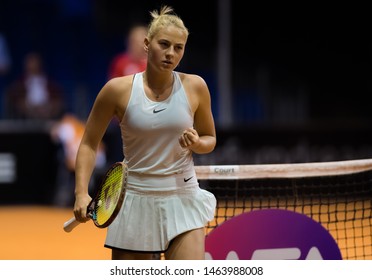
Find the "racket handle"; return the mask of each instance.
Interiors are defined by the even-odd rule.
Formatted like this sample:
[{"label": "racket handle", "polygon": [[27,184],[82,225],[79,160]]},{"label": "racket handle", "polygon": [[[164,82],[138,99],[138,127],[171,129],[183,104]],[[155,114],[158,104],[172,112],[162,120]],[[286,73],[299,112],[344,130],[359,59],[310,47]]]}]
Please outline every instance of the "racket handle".
[{"label": "racket handle", "polygon": [[72,218],[64,223],[64,227],[63,227],[65,232],[71,232],[74,228],[80,224],[80,222],[78,222],[75,218],[74,216],[73,218]]}]

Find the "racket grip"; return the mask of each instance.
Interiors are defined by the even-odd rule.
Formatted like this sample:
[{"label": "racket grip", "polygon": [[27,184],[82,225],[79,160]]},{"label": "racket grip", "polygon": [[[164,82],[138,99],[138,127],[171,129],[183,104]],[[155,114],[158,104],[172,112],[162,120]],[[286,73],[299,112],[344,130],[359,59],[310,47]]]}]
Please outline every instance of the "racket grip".
[{"label": "racket grip", "polygon": [[74,228],[80,224],[80,222],[78,222],[75,218],[74,216],[73,218],[72,218],[64,223],[64,227],[63,228],[65,232],[71,232]]}]

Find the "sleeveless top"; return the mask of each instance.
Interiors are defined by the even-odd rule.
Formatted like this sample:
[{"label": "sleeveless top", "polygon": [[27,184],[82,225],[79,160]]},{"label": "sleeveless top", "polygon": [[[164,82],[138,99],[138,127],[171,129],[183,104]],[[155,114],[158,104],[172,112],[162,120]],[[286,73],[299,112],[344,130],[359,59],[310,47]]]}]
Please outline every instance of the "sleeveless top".
[{"label": "sleeveless top", "polygon": [[165,175],[180,174],[187,170],[192,170],[194,165],[191,151],[180,146],[178,139],[185,129],[193,126],[193,113],[178,73],[173,71],[174,79],[173,88],[170,95],[166,100],[158,102],[150,100],[145,93],[143,83],[143,71],[134,76],[130,98],[124,115],[120,125],[123,144],[124,160],[127,164],[130,172],[146,175]]}]

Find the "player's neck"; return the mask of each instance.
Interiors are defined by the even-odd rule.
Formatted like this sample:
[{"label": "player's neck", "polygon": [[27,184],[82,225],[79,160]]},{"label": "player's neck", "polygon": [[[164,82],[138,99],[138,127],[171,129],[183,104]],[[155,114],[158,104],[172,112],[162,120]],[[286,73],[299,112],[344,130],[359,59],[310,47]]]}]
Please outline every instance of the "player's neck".
[{"label": "player's neck", "polygon": [[143,75],[143,81],[145,88],[145,90],[149,97],[158,101],[166,99],[170,94],[173,87],[174,80],[174,76],[172,72],[171,75],[163,76],[158,76],[154,78],[149,78],[148,74],[145,72]]}]

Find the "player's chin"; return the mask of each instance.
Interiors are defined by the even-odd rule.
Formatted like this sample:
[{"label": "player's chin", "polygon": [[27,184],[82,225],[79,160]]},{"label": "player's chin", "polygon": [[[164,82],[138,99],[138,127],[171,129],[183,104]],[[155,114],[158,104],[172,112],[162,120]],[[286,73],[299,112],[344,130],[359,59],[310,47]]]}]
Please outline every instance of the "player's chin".
[{"label": "player's chin", "polygon": [[176,67],[177,66],[171,63],[162,62],[160,66],[160,68],[166,71],[173,71]]}]

